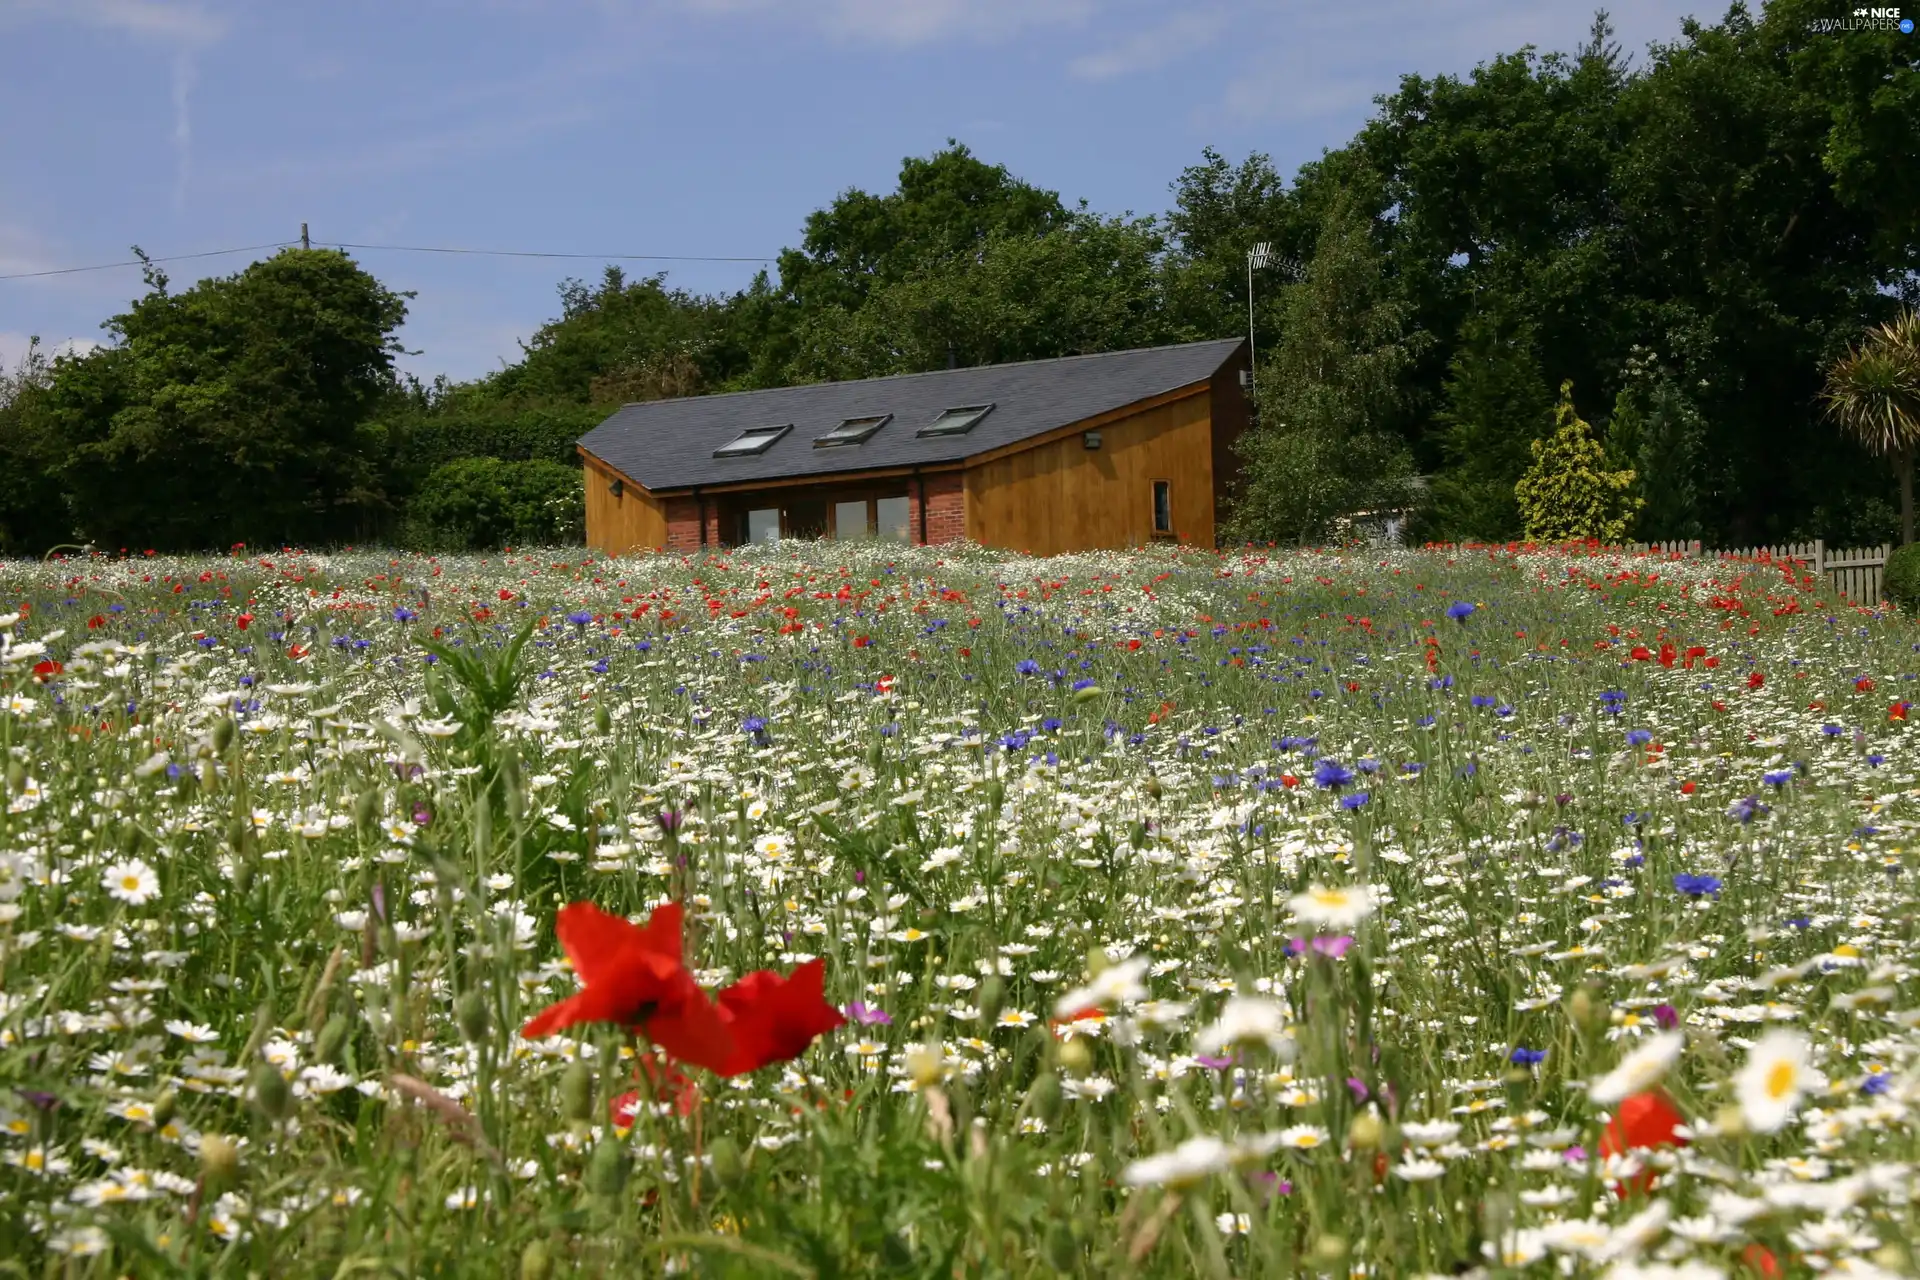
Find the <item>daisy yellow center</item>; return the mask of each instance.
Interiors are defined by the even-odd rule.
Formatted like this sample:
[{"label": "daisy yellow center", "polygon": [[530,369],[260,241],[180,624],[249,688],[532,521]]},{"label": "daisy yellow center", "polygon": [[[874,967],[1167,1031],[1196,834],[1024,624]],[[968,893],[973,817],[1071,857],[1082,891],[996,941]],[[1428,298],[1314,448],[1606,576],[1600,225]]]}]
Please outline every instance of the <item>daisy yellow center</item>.
[{"label": "daisy yellow center", "polygon": [[1304,1148],[1314,1147],[1319,1145],[1319,1138],[1315,1135],[1307,1134],[1309,1135],[1302,1135],[1297,1141],[1298,1146]]},{"label": "daisy yellow center", "polygon": [[135,891],[141,887],[141,882],[139,877],[134,875],[126,875],[121,878],[121,884],[124,890]]},{"label": "daisy yellow center", "polygon": [[1772,1099],[1777,1100],[1785,1097],[1793,1088],[1798,1073],[1792,1063],[1783,1061],[1772,1066],[1767,1072],[1764,1083],[1767,1096]]},{"label": "daisy yellow center", "polygon": [[1314,893],[1315,901],[1321,906],[1338,908],[1348,905],[1348,895],[1344,892],[1333,890],[1325,890]]}]

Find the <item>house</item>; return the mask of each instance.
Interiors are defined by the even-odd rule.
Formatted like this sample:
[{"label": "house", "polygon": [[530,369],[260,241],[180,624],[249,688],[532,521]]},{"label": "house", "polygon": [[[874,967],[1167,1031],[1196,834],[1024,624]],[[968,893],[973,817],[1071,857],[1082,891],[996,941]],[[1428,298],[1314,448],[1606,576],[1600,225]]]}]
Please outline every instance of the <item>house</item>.
[{"label": "house", "polygon": [[588,544],[613,555],[644,549],[692,551],[788,538],[887,538],[918,545],[961,540],[1037,554],[1138,546],[1161,540],[1215,546],[1221,499],[1238,466],[1232,445],[1248,419],[1246,343],[1226,340],[972,368],[629,404],[582,438]]}]

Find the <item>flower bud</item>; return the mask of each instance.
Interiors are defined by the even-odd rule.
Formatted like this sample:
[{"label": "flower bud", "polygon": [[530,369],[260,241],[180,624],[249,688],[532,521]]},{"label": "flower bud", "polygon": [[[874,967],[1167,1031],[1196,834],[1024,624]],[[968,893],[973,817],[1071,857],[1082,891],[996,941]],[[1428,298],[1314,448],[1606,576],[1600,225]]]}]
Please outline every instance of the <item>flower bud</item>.
[{"label": "flower bud", "polygon": [[1144,785],[1144,789],[1149,797],[1157,801],[1163,796],[1164,788],[1157,774],[1150,773]]},{"label": "flower bud", "polygon": [[177,1093],[173,1088],[167,1088],[160,1093],[153,1104],[152,1124],[155,1130],[165,1129],[174,1119],[177,1113]]},{"label": "flower bud", "polygon": [[202,1178],[210,1185],[216,1185],[226,1182],[237,1172],[239,1164],[239,1148],[231,1138],[218,1133],[203,1133],[198,1142]]},{"label": "flower bud", "polygon": [[1715,1133],[1719,1136],[1730,1138],[1738,1138],[1745,1135],[1748,1128],[1743,1110],[1737,1105],[1730,1104],[1719,1109],[1716,1113],[1713,1124]]},{"label": "flower bud", "polygon": [[269,1063],[262,1063],[253,1070],[251,1081],[254,1106],[263,1116],[272,1121],[282,1120],[289,1112],[292,1100],[290,1088],[279,1068]]},{"label": "flower bud", "polygon": [[608,1198],[618,1196],[625,1184],[628,1175],[629,1157],[624,1144],[616,1139],[602,1139],[592,1151],[584,1177],[585,1186],[592,1194]]},{"label": "flower bud", "polygon": [[1063,1043],[1060,1047],[1057,1055],[1060,1066],[1076,1077],[1082,1076],[1091,1068],[1092,1060],[1091,1051],[1083,1038],[1076,1037]]},{"label": "flower bud", "polygon": [[211,759],[201,761],[198,773],[198,779],[202,789],[210,791],[216,787],[218,780],[217,768]]},{"label": "flower bud", "polygon": [[1077,702],[1087,702],[1104,696],[1104,691],[1098,685],[1088,685],[1074,692],[1073,700]]},{"label": "flower bud", "polygon": [[358,795],[355,802],[354,817],[355,825],[363,832],[371,828],[379,815],[381,798],[379,791],[369,787]]},{"label": "flower bud", "polygon": [[1371,1150],[1379,1146],[1383,1137],[1384,1127],[1377,1111],[1370,1107],[1365,1111],[1355,1116],[1348,1129],[1348,1143],[1351,1148],[1362,1151]]},{"label": "flower bud", "polygon": [[484,996],[477,990],[469,990],[458,998],[455,1005],[455,1016],[462,1033],[468,1042],[477,1044],[486,1038],[489,1030],[489,1012]]},{"label": "flower bud", "polygon": [[317,1036],[315,1044],[315,1057],[318,1062],[337,1063],[351,1028],[349,1021],[344,1015],[336,1013],[328,1019]]},{"label": "flower bud", "polygon": [[545,1240],[534,1240],[525,1247],[521,1255],[519,1266],[519,1280],[548,1280],[552,1274],[553,1268],[550,1250]]},{"label": "flower bud", "polygon": [[1005,983],[996,975],[988,977],[980,986],[978,1003],[980,1022],[992,1025],[998,1017],[1004,1005],[1005,995]]},{"label": "flower bud", "polygon": [[234,720],[229,716],[216,721],[212,731],[212,743],[215,753],[224,755],[232,744],[237,726]]},{"label": "flower bud", "polygon": [[1050,1227],[1045,1238],[1047,1258],[1049,1263],[1056,1271],[1069,1274],[1078,1270],[1082,1252],[1067,1222],[1056,1220]]},{"label": "flower bud", "polygon": [[1566,1007],[1568,1016],[1577,1028],[1583,1031],[1591,1029],[1597,1016],[1602,1016],[1596,1005],[1591,989],[1584,985],[1577,988],[1568,999]]},{"label": "flower bud", "polygon": [[1323,1233],[1316,1240],[1309,1255],[1309,1261],[1315,1270],[1332,1271],[1339,1269],[1347,1254],[1347,1242],[1339,1236],[1329,1233]]},{"label": "flower bud", "polygon": [[943,1048],[937,1043],[919,1046],[908,1052],[905,1064],[909,1075],[918,1087],[924,1089],[939,1083],[945,1078],[945,1062]]},{"label": "flower bud", "polygon": [[721,1135],[710,1144],[711,1168],[714,1176],[721,1186],[728,1187],[738,1185],[745,1175],[745,1164],[739,1146],[730,1136]]},{"label": "flower bud", "polygon": [[610,734],[612,727],[612,720],[609,709],[602,703],[596,706],[595,717],[595,723],[597,731],[602,734]]},{"label": "flower bud", "polygon": [[10,760],[7,766],[6,775],[8,787],[12,792],[19,793],[24,791],[27,780],[27,774],[24,766],[19,760]]},{"label": "flower bud", "polygon": [[586,1123],[593,1118],[593,1080],[590,1068],[583,1061],[575,1061],[566,1068],[562,1075],[559,1087],[563,1117],[570,1122]]},{"label": "flower bud", "polygon": [[1036,1077],[1029,1089],[1027,1097],[1027,1110],[1029,1114],[1049,1124],[1056,1119],[1060,1111],[1063,1099],[1062,1089],[1058,1076],[1052,1071],[1043,1069]]}]

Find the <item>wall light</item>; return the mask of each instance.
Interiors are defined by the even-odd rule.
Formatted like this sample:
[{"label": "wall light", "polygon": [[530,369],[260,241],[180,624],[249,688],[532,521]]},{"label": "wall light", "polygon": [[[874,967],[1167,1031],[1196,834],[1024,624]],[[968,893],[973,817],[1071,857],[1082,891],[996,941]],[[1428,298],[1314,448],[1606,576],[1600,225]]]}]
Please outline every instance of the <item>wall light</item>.
[{"label": "wall light", "polygon": [[614,478],[610,483],[608,487],[609,492],[615,497],[618,498],[622,496],[624,491],[623,481],[619,478]]},{"label": "wall light", "polygon": [[1100,431],[1086,431],[1083,436],[1083,445],[1086,450],[1098,450],[1102,444],[1102,436]]}]

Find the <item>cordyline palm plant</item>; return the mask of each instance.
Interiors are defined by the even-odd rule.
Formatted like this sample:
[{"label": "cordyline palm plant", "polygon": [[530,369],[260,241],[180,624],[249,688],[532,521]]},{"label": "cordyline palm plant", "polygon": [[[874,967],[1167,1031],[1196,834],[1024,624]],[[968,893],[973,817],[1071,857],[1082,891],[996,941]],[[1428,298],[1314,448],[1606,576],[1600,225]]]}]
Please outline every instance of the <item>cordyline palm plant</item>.
[{"label": "cordyline palm plant", "polygon": [[1909,546],[1915,539],[1913,479],[1915,451],[1920,447],[1920,313],[1911,310],[1869,331],[1863,342],[1830,365],[1823,395],[1828,411],[1848,433],[1872,453],[1893,459],[1900,477],[1901,495],[1902,543]]}]

